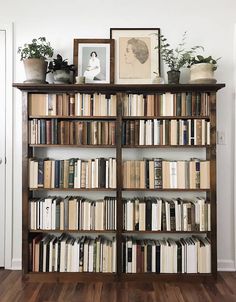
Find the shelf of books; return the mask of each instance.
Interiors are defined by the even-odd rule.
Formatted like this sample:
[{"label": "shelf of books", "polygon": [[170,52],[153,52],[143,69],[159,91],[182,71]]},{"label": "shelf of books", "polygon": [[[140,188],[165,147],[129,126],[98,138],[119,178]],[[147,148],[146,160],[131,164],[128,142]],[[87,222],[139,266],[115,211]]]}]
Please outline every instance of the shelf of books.
[{"label": "shelf of books", "polygon": [[26,279],[50,281],[74,280],[121,280],[166,279],[171,280],[216,277],[217,267],[216,220],[216,94],[225,84],[135,85],[102,84],[96,85],[12,84],[22,91],[23,125],[22,179],[23,249],[23,274]]}]

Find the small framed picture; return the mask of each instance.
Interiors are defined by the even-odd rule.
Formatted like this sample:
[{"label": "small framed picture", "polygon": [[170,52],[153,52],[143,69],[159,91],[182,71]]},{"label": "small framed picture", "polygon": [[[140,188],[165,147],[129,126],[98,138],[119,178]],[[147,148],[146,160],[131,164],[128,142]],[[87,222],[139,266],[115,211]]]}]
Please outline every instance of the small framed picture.
[{"label": "small framed picture", "polygon": [[145,84],[152,83],[157,73],[160,75],[160,53],[159,48],[155,48],[160,45],[160,28],[110,28],[110,38],[115,39],[115,83],[134,84]]},{"label": "small framed picture", "polygon": [[77,68],[78,76],[79,78],[84,77],[85,79],[85,83],[114,83],[114,40],[110,39],[74,39],[74,53],[73,57],[74,59],[74,63]]}]

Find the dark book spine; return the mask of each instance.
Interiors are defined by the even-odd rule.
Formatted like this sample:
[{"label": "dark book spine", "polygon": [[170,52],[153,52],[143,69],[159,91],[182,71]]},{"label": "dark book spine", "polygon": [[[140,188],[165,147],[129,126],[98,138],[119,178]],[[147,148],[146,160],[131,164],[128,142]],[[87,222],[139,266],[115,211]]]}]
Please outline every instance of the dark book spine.
[{"label": "dark book spine", "polygon": [[154,187],[157,188],[162,188],[162,160],[160,159],[154,159]]},{"label": "dark book spine", "polygon": [[43,241],[41,240],[39,244],[39,272],[43,272]]},{"label": "dark book spine", "polygon": [[149,161],[147,158],[145,161],[145,172],[146,176],[145,174],[145,180],[146,188],[149,188]]},{"label": "dark book spine", "polygon": [[48,242],[46,246],[46,272],[49,272],[49,264],[50,250],[50,242]]},{"label": "dark book spine", "polygon": [[146,202],[146,230],[151,230],[152,228],[152,201],[149,199],[147,199]]},{"label": "dark book spine", "polygon": [[200,167],[200,161],[196,161],[196,166],[195,164],[196,168],[196,181],[195,179],[196,183],[196,188],[198,188],[199,190],[200,186],[200,172],[201,174]]},{"label": "dark book spine", "polygon": [[60,186],[60,162],[59,160],[55,160],[55,188],[59,188]]},{"label": "dark book spine", "polygon": [[160,273],[160,245],[156,245],[156,273]]},{"label": "dark book spine", "polygon": [[70,159],[69,162],[69,172],[68,183],[68,187],[70,188],[74,188],[74,161],[75,163],[74,159]]},{"label": "dark book spine", "polygon": [[197,116],[201,115],[201,93],[197,92],[196,95],[196,114]]},{"label": "dark book spine", "polygon": [[122,124],[122,145],[126,145],[126,122],[125,122],[123,123]]},{"label": "dark book spine", "polygon": [[40,119],[40,144],[46,144],[46,121],[42,119],[41,121]]},{"label": "dark book spine", "polygon": [[44,187],[44,160],[42,159],[38,159],[38,187]]},{"label": "dark book spine", "polygon": [[191,120],[191,145],[194,145],[194,120]]},{"label": "dark book spine", "polygon": [[64,186],[64,161],[62,160],[59,161],[60,171],[60,179],[59,177],[60,184],[60,188],[63,188]]},{"label": "dark book spine", "polygon": [[188,125],[186,120],[184,120],[183,125],[183,143],[184,145],[188,145],[188,131],[189,133]]},{"label": "dark book spine", "polygon": [[177,93],[176,96],[176,114],[177,116],[181,116],[181,93]]},{"label": "dark book spine", "polygon": [[58,140],[58,119],[54,119],[54,130],[53,128],[54,136],[54,142],[52,143],[57,144],[59,143]]},{"label": "dark book spine", "polygon": [[51,135],[51,144],[55,144],[55,136],[54,127],[55,119],[52,119],[51,122],[51,127],[50,131]]},{"label": "dark book spine", "polygon": [[177,273],[182,273],[182,246],[178,241],[177,244]]},{"label": "dark book spine", "polygon": [[151,244],[147,244],[147,272],[152,272],[152,246]]},{"label": "dark book spine", "polygon": [[106,160],[104,158],[100,158],[99,163],[99,187],[101,188],[105,188],[106,184]]},{"label": "dark book spine", "polygon": [[175,231],[176,229],[175,214],[175,206],[176,205],[172,204],[170,206],[170,223],[171,231]]},{"label": "dark book spine", "polygon": [[191,116],[192,114],[192,93],[190,92],[189,91],[186,95],[186,114],[187,116]]}]

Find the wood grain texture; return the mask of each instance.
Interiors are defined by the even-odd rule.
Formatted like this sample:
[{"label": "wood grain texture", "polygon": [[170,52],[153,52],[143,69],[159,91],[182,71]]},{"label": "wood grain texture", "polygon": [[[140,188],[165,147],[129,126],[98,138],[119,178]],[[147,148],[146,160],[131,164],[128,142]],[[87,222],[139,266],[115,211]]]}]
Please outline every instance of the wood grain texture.
[{"label": "wood grain texture", "polygon": [[85,283],[71,282],[54,282],[50,283],[40,282],[27,282],[22,280],[22,272],[18,271],[14,271],[0,270],[0,302],[44,302],[48,301],[53,302],[59,301],[68,302],[147,302],[236,302],[236,273],[223,272],[219,273],[217,281],[197,282],[193,283],[186,281],[176,282],[150,282],[146,281],[138,282],[89,282]]}]

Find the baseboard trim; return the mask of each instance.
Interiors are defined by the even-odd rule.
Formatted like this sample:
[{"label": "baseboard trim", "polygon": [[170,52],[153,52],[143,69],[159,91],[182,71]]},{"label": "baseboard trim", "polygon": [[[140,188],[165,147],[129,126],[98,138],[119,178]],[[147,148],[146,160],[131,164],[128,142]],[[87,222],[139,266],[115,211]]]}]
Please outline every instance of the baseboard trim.
[{"label": "baseboard trim", "polygon": [[12,259],[12,270],[22,270],[22,263],[21,259]]},{"label": "baseboard trim", "polygon": [[235,263],[233,260],[218,260],[218,271],[234,271],[236,270]]}]

